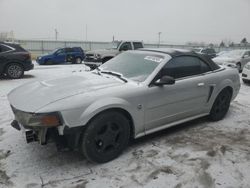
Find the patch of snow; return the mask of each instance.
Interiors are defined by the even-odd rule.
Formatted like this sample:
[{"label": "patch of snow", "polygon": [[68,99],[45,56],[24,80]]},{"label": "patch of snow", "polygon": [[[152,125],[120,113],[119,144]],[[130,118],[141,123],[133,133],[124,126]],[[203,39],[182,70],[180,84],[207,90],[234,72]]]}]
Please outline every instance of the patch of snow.
[{"label": "patch of snow", "polygon": [[84,72],[86,67],[83,65],[63,65],[41,66],[36,65],[34,70],[25,73],[25,78],[17,80],[0,79],[0,187],[9,187],[28,188],[43,187],[47,188],[52,187],[89,187],[93,188],[108,187],[114,188],[119,187],[127,188],[134,187],[145,187],[150,188],[167,187],[184,188],[203,187],[250,187],[250,122],[249,118],[250,104],[249,96],[250,90],[250,85],[242,84],[240,92],[237,98],[232,103],[229,112],[223,121],[215,122],[211,122],[204,118],[198,119],[134,141],[123,153],[120,157],[106,164],[97,164],[89,163],[80,153],[71,151],[63,152],[58,152],[53,144],[42,146],[36,143],[26,144],[22,134],[11,127],[10,124],[13,118],[13,115],[7,100],[7,94],[14,88],[24,83],[36,80],[50,79]]}]

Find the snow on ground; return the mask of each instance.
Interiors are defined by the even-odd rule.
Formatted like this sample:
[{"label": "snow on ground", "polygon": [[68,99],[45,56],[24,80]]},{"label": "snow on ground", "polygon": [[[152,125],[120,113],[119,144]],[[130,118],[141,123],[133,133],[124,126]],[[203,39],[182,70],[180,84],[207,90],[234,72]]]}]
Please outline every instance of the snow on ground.
[{"label": "snow on ground", "polygon": [[14,80],[10,80],[4,79],[0,80],[0,187],[7,187],[30,188],[42,187],[46,188],[55,187],[75,188],[80,187],[94,188],[117,187],[141,187],[154,188],[163,187],[184,188],[205,187],[246,188],[250,187],[250,121],[249,117],[250,105],[250,85],[242,84],[241,90],[236,100],[232,102],[229,112],[224,120],[217,122],[210,122],[205,118],[203,118],[168,129],[159,133],[153,134],[135,141],[126,149],[120,157],[106,164],[93,164],[89,162],[77,152],[58,152],[53,144],[41,146],[36,143],[26,144],[22,134],[10,126],[13,116],[6,96],[9,91],[21,84],[39,79],[50,79],[61,76],[84,72],[85,68],[84,65],[56,65],[54,66],[36,66],[35,69],[26,73],[24,79]]}]

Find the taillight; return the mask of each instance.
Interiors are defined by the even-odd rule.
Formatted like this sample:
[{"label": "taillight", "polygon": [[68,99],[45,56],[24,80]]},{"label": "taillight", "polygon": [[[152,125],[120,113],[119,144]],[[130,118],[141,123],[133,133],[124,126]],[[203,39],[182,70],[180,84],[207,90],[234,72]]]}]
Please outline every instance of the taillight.
[{"label": "taillight", "polygon": [[31,57],[30,53],[25,53],[24,56],[26,59],[31,59]]}]

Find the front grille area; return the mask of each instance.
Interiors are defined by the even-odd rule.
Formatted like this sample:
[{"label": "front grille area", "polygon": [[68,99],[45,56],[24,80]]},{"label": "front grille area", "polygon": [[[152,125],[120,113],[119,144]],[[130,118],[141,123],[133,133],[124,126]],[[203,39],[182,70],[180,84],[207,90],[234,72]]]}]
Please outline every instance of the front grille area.
[{"label": "front grille area", "polygon": [[94,54],[86,54],[85,60],[94,60],[95,58]]}]

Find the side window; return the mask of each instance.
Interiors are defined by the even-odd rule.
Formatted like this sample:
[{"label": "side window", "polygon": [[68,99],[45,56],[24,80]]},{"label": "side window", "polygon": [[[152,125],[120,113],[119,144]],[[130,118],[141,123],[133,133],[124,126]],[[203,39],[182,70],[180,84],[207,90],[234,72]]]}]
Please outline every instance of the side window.
[{"label": "side window", "polygon": [[65,48],[65,52],[67,53],[71,53],[75,51],[71,48]]},{"label": "side window", "polygon": [[66,51],[63,49],[59,49],[56,53],[57,55],[62,54]]},{"label": "side window", "polygon": [[132,50],[132,47],[130,42],[126,42],[122,44],[120,48],[120,51],[123,51]]},{"label": "side window", "polygon": [[162,74],[165,75],[171,76],[176,79],[180,78],[185,77],[196,75],[207,72],[211,70],[209,66],[204,62],[198,58],[197,57],[187,56],[179,56],[181,57],[176,57],[169,61],[162,70]]},{"label": "side window", "polygon": [[4,45],[0,45],[0,53],[4,52],[9,51],[12,49]]},{"label": "side window", "polygon": [[208,64],[203,61],[199,59],[200,63],[200,70],[201,72],[199,73],[205,73],[211,71],[211,69]]},{"label": "side window", "polygon": [[143,48],[143,46],[141,42],[133,42],[134,48],[135,49]]}]

